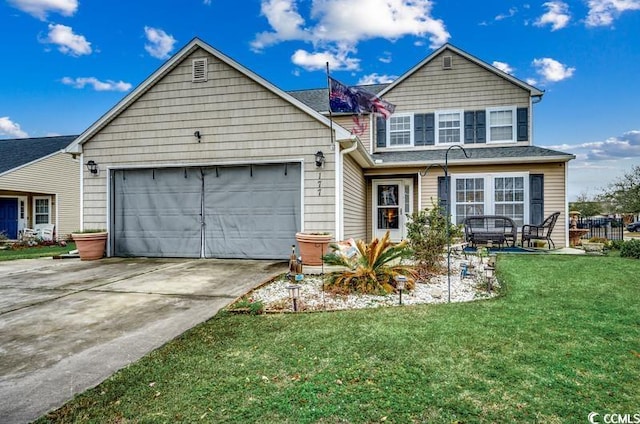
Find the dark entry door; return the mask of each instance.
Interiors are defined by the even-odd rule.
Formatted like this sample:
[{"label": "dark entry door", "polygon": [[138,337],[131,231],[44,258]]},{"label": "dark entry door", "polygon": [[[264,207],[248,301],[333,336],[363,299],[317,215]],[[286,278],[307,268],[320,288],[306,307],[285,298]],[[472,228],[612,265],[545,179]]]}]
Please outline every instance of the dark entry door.
[{"label": "dark entry door", "polygon": [[18,200],[15,198],[0,198],[0,232],[4,232],[9,239],[17,239],[18,223]]}]

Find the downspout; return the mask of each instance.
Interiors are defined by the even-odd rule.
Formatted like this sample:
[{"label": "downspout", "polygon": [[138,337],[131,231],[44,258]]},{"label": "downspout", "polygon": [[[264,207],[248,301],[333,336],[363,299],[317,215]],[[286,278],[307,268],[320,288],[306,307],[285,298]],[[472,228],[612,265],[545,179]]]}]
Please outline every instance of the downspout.
[{"label": "downspout", "polygon": [[343,180],[344,182],[343,168],[344,156],[349,153],[357,149],[358,141],[357,136],[353,135],[351,137],[352,145],[344,150],[340,150],[336,164],[336,235],[335,237],[337,242],[343,239],[344,231],[344,206],[343,202],[344,192],[344,187]]}]

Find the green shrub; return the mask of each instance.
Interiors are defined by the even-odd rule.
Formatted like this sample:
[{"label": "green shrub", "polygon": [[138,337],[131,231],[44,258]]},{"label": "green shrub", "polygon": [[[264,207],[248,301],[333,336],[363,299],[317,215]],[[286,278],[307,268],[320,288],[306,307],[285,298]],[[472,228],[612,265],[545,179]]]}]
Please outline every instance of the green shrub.
[{"label": "green shrub", "polygon": [[635,239],[631,240],[625,241],[622,245],[620,249],[620,256],[630,258],[640,259],[640,239]]},{"label": "green shrub", "polygon": [[610,248],[614,250],[621,250],[622,246],[624,243],[624,241],[622,240],[611,240],[610,243]]},{"label": "green shrub", "polygon": [[[440,263],[442,255],[446,251],[447,239],[447,220],[444,208],[438,205],[433,204],[431,209],[426,208],[409,216],[409,221],[407,224],[407,233],[408,245],[412,250],[416,261],[419,274],[424,280],[431,273],[439,272],[441,266]],[[454,225],[450,225],[449,232],[449,236],[452,238],[463,236],[460,228]]]},{"label": "green shrub", "polygon": [[241,311],[245,311],[252,315],[258,315],[264,313],[264,306],[263,302],[246,296],[244,296],[231,306],[230,310]]},{"label": "green shrub", "polygon": [[399,264],[390,266],[390,262],[410,256],[411,251],[407,247],[406,241],[394,245],[389,239],[390,235],[388,230],[381,239],[375,238],[368,244],[361,240],[356,240],[356,247],[358,251],[357,259],[353,260],[346,257],[339,252],[336,245],[332,245],[335,251],[322,257],[324,262],[330,265],[347,266],[348,270],[335,272],[329,275],[328,281],[325,287],[330,292],[341,294],[357,293],[364,294],[385,294],[393,292],[396,284],[395,277],[402,275],[407,277],[406,290],[413,290],[415,281],[415,270],[411,267]]}]

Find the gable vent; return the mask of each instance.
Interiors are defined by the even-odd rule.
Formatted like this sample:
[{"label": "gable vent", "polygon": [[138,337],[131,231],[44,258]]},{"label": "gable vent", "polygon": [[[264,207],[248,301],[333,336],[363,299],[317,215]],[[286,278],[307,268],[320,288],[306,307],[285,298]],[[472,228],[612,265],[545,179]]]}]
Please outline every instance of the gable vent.
[{"label": "gable vent", "polygon": [[452,56],[443,56],[443,59],[442,68],[446,70],[451,69],[452,69]]},{"label": "gable vent", "polygon": [[207,81],[207,58],[200,58],[198,59],[193,59],[192,64],[192,82],[203,82]]}]

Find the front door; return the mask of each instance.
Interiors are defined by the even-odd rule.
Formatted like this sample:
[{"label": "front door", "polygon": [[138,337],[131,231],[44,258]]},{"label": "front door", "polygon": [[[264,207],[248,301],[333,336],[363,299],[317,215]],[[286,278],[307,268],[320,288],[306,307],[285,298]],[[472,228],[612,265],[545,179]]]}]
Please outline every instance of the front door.
[{"label": "front door", "polygon": [[374,232],[375,237],[382,237],[388,230],[390,233],[390,237],[392,241],[397,242],[402,241],[406,236],[406,216],[413,212],[413,181],[410,179],[398,179],[396,180],[379,180],[373,182],[374,212],[373,210]]},{"label": "front door", "polygon": [[18,203],[16,198],[0,198],[0,232],[4,232],[9,239],[17,239],[18,223]]}]

